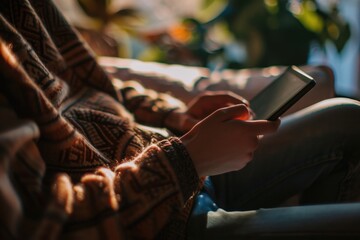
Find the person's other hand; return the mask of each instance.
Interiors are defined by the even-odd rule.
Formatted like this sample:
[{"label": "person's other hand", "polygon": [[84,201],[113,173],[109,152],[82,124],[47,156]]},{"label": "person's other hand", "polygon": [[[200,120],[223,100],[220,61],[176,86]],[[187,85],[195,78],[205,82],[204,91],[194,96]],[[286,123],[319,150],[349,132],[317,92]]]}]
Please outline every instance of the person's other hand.
[{"label": "person's other hand", "polygon": [[212,92],[208,91],[210,92],[205,92],[192,100],[188,105],[187,114],[198,120],[202,120],[203,119],[218,109],[238,104],[243,104],[249,107],[248,101],[242,97],[236,94],[229,91],[216,91]]},{"label": "person's other hand", "polygon": [[258,120],[255,121],[249,120],[244,121],[244,119],[249,119],[251,112],[245,104],[239,104],[219,109],[201,121],[185,135],[181,137],[182,141],[189,153],[200,176],[206,176],[215,175],[231,171],[238,170],[244,167],[248,162],[252,160],[253,154],[258,145],[260,136],[275,132],[279,126],[280,120],[276,121]]},{"label": "person's other hand", "polygon": [[182,111],[178,110],[174,111],[167,117],[165,121],[165,125],[171,129],[175,130],[175,131],[184,133],[188,131],[193,127],[200,121],[215,111],[221,108],[231,106],[231,105],[242,104],[249,106],[249,104],[247,100],[238,95],[228,91],[216,91],[212,92],[208,91],[210,92],[205,92],[192,100],[188,105],[187,111]]}]

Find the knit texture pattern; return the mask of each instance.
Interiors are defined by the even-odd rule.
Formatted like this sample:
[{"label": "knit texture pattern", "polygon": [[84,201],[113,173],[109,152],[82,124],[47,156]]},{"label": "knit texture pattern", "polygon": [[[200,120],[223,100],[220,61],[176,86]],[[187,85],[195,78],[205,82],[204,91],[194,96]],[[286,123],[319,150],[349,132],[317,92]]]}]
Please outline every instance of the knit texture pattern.
[{"label": "knit texture pattern", "polygon": [[154,131],[143,129],[139,123],[161,128],[168,112],[182,106],[170,103],[168,96],[144,89],[141,85],[133,82],[121,82],[116,89],[107,74],[97,63],[94,55],[50,0],[1,0],[0,5],[0,188],[0,239],[185,239],[185,225],[191,207],[193,195],[199,190],[200,182],[191,159],[179,139],[174,137],[166,138]]}]

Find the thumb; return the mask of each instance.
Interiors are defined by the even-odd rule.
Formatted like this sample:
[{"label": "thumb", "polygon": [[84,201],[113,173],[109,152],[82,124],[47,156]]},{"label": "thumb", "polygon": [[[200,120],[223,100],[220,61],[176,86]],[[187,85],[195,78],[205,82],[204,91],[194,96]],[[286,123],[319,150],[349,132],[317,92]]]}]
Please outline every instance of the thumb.
[{"label": "thumb", "polygon": [[250,111],[245,104],[236,104],[238,105],[234,105],[227,107],[221,108],[217,110],[208,117],[212,119],[213,120],[218,122],[222,122],[224,121],[237,119],[241,120],[245,120],[249,119],[250,115]]}]

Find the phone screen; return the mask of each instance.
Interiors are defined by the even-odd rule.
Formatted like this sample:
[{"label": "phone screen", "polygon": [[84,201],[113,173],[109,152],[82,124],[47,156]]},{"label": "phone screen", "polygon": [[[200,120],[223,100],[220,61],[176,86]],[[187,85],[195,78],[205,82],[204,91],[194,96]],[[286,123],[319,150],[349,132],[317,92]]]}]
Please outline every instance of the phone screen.
[{"label": "phone screen", "polygon": [[262,119],[275,120],[279,117],[289,108],[315,85],[314,79],[303,72],[298,68],[294,66],[289,67],[267,87],[257,95],[250,101],[250,108],[254,111],[255,115],[255,119]]}]

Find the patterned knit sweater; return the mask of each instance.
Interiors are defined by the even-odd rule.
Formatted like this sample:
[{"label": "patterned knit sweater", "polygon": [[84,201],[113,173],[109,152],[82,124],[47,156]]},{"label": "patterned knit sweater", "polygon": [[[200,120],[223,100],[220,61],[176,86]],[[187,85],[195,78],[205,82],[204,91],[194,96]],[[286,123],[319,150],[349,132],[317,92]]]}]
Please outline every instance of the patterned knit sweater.
[{"label": "patterned knit sweater", "polygon": [[166,138],[152,131],[141,128],[139,123],[161,128],[168,113],[179,106],[170,104],[169,97],[149,91],[132,82],[121,83],[116,89],[110,79],[96,62],[94,56],[50,0],[1,0],[0,5],[0,201],[0,239],[180,239],[185,237],[185,225],[193,197],[201,184],[191,160],[179,138]]}]

